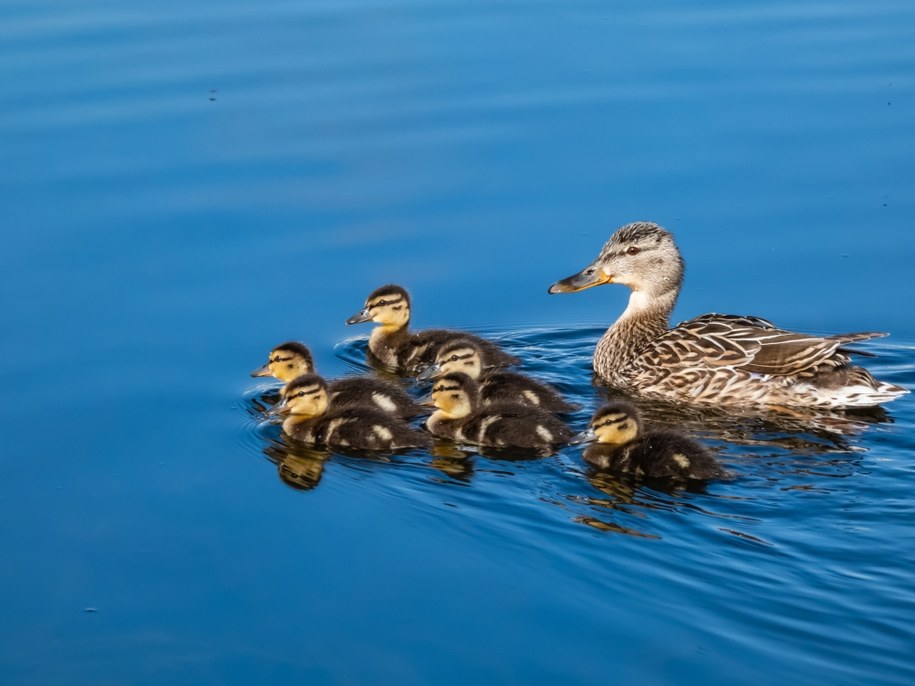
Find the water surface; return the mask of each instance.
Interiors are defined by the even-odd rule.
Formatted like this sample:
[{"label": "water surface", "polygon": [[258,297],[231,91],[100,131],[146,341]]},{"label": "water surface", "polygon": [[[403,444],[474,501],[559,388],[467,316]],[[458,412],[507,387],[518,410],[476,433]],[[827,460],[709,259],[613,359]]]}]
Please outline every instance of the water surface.
[{"label": "water surface", "polygon": [[889,331],[893,336],[867,345],[877,377],[915,386],[912,265],[915,258],[915,8],[903,0],[733,3],[499,1],[177,2],[46,0],[0,6],[0,196],[5,228],[0,287],[5,295],[0,368],[4,387],[1,667],[8,683],[521,683],[673,683],[908,684],[915,680],[912,501],[914,404],[911,395],[847,426],[795,425],[646,406],[653,421],[678,425],[711,445],[735,478],[696,489],[662,489],[589,473],[574,447],[537,461],[438,451],[371,458],[320,454],[291,445],[258,418],[257,402],[269,387],[246,376],[276,343],[292,338],[307,341],[326,376],[360,372],[366,330],[343,326],[371,289],[394,280],[413,291],[417,326],[457,326],[500,338],[524,360],[524,368],[558,385],[583,408],[569,420],[579,428],[607,391],[591,384],[588,361],[595,339],[625,305],[625,289],[607,287],[563,297],[546,295],[547,285],[587,264],[617,225],[643,218],[673,230],[689,266],[675,320],[711,311],[758,315],[806,332]]}]

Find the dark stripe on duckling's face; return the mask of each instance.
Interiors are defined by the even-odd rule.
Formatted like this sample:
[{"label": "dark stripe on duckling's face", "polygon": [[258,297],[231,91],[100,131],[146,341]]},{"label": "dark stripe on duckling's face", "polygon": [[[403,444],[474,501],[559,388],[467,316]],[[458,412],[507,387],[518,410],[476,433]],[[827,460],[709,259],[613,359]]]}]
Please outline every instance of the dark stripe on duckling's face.
[{"label": "dark stripe on duckling's face", "polygon": [[445,393],[451,391],[457,391],[461,392],[463,389],[459,384],[449,383],[441,383],[433,387],[432,392],[433,397],[437,394]]},{"label": "dark stripe on duckling's face", "polygon": [[394,293],[371,296],[367,299],[363,310],[349,318],[346,323],[352,324],[370,321],[389,326],[405,326],[409,320],[410,313],[408,298],[402,293]]},{"label": "dark stripe on duckling's face", "polygon": [[461,379],[445,376],[434,385],[431,395],[433,405],[439,410],[452,417],[462,417],[471,413],[476,402],[475,387],[470,388],[461,381],[467,380],[470,384],[474,383],[464,375],[460,374]]},{"label": "dark stripe on duckling's face", "polygon": [[311,353],[304,344],[294,341],[290,341],[274,348],[268,356],[268,362],[251,372],[252,376],[258,377],[271,375],[285,382],[289,382],[299,376],[313,371],[313,359]]},{"label": "dark stripe on duckling's face", "polygon": [[625,421],[630,416],[625,413],[617,412],[612,414],[599,416],[592,420],[591,425],[592,427],[596,428],[600,426],[607,426]]},{"label": "dark stripe on duckling's face", "polygon": [[293,392],[287,392],[285,396],[288,399],[315,395],[319,393],[323,390],[320,386],[316,386],[308,389],[302,389],[298,388],[293,390]]},{"label": "dark stripe on duckling's face", "polygon": [[387,297],[383,297],[368,303],[367,306],[370,311],[385,307],[391,307],[391,309],[400,310],[403,306],[404,298],[397,296],[389,296]]},{"label": "dark stripe on duckling's face", "polygon": [[318,417],[326,412],[328,403],[327,392],[327,385],[324,380],[314,374],[306,374],[289,383],[283,391],[283,402],[288,413],[300,418]]},{"label": "dark stripe on duckling's face", "polygon": [[592,430],[598,442],[613,445],[621,445],[633,441],[638,435],[638,424],[630,417],[624,415],[619,417],[609,418],[592,424]]}]

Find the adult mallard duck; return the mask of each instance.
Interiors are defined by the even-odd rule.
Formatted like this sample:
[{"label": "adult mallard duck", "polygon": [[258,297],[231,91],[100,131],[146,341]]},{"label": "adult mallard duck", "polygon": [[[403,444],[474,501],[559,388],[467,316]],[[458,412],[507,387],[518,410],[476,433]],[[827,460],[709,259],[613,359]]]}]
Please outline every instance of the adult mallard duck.
[{"label": "adult mallard duck", "polygon": [[519,360],[500,349],[495,343],[466,332],[443,329],[429,329],[411,334],[408,328],[411,316],[411,304],[409,294],[400,286],[392,284],[378,288],[367,297],[363,309],[345,321],[348,325],[371,321],[378,324],[369,336],[369,350],[374,357],[385,365],[401,372],[414,373],[421,371],[428,365],[434,363],[436,354],[440,346],[456,338],[470,338],[480,346],[486,364],[497,366],[518,364]]},{"label": "adult mallard duck", "polygon": [[673,431],[643,430],[641,420],[635,408],[628,403],[617,401],[600,408],[593,416],[586,431],[572,438],[573,443],[593,442],[583,450],[583,459],[598,468],[653,478],[688,479],[704,480],[726,476],[726,472],[720,467],[714,457],[700,443]]},{"label": "adult mallard duck", "polygon": [[693,402],[748,406],[836,408],[871,407],[909,393],[902,387],[876,380],[867,370],[851,364],[847,344],[887,335],[873,332],[818,336],[786,331],[758,317],[707,314],[669,328],[669,318],[683,282],[684,262],[671,234],[654,223],[636,222],[619,228],[604,246],[596,260],[581,271],[550,286],[549,293],[569,293],[605,283],[620,283],[632,289],[628,307],[597,343],[592,364],[597,374],[609,383],[655,397]]}]

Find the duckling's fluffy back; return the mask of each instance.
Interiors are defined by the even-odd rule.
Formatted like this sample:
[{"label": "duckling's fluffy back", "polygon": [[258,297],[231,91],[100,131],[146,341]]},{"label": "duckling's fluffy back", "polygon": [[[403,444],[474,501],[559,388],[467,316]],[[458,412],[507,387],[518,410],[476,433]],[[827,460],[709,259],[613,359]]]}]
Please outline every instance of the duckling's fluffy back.
[{"label": "duckling's fluffy back", "polygon": [[583,453],[584,460],[600,469],[630,473],[651,478],[664,478],[705,480],[722,477],[726,474],[709,451],[693,439],[671,431],[648,431],[629,443],[619,446],[597,443],[589,445]]},{"label": "duckling's fluffy back", "polygon": [[460,427],[461,438],[486,446],[542,450],[554,449],[570,440],[574,434],[566,424],[548,412],[533,407],[507,402],[500,402],[481,407],[469,417]]},{"label": "duckling's fluffy back", "polygon": [[431,447],[432,442],[430,437],[396,418],[379,410],[358,406],[348,406],[330,410],[320,417],[285,427],[288,434],[297,439],[310,443],[361,450],[386,451],[413,448],[426,448]]}]

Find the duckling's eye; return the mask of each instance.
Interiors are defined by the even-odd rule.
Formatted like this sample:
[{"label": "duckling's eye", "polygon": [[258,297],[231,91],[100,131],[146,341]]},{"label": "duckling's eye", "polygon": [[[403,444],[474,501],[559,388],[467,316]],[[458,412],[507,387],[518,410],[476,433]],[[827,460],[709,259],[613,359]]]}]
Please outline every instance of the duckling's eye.
[{"label": "duckling's eye", "polygon": [[641,249],[637,246],[631,246],[625,251],[629,255],[635,255],[640,253]]},{"label": "duckling's eye", "polygon": [[455,354],[449,358],[449,361],[455,362],[458,361],[459,357]]},{"label": "duckling's eye", "polygon": [[306,391],[301,391],[299,392],[292,397],[302,397],[307,394],[304,392]]},{"label": "duckling's eye", "polygon": [[376,306],[384,306],[388,304],[389,303],[385,300],[381,300],[376,303]]}]

